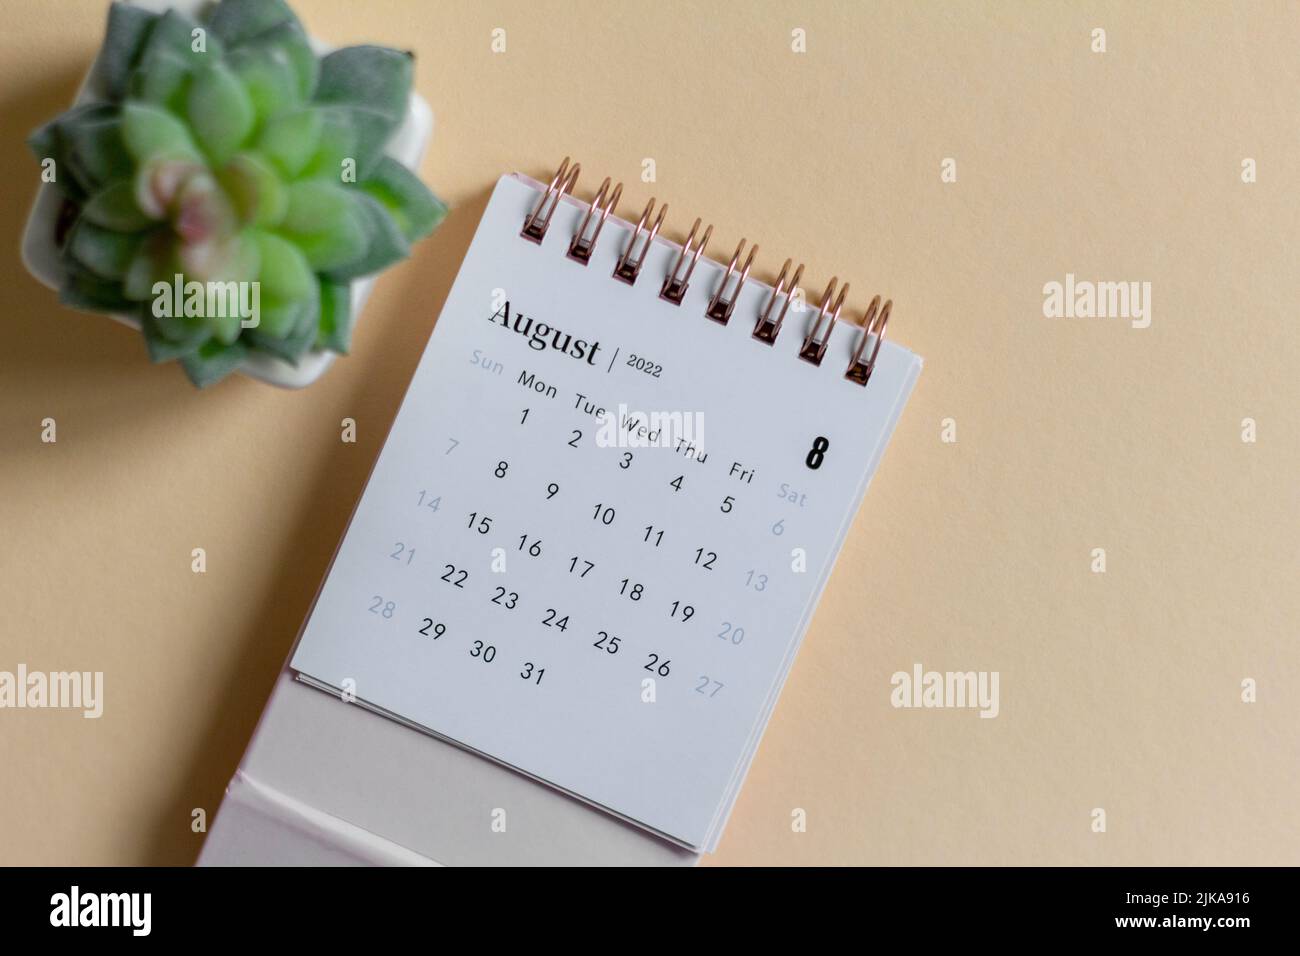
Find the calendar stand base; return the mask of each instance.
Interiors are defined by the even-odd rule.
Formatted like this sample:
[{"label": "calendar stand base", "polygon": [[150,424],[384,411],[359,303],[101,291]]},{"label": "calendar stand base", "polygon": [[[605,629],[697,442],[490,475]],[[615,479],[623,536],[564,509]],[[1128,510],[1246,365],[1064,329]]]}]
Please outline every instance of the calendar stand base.
[{"label": "calendar stand base", "polygon": [[301,684],[287,670],[282,672],[226,795],[198,861],[198,866],[246,865],[621,865],[692,866],[699,857],[504,767]]}]

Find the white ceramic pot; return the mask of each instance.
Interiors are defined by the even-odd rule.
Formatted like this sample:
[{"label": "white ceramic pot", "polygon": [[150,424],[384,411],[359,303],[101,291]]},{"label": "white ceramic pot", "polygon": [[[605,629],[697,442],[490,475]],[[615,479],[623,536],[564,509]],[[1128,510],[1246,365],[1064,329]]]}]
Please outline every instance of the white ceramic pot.
[{"label": "white ceramic pot", "polygon": [[[22,243],[22,260],[32,275],[52,289],[58,289],[62,274],[59,250],[55,242],[55,224],[62,200],[56,186],[42,183],[27,222]],[[337,356],[326,350],[310,350],[295,365],[264,354],[252,355],[237,367],[239,372],[273,385],[289,388],[299,388],[311,384],[327,370]],[[434,121],[432,111],[424,99],[412,92],[405,118],[388,145],[386,153],[416,173],[432,136]],[[151,12],[174,8],[193,16],[206,4],[204,0],[126,0]],[[362,310],[377,277],[371,276],[353,282],[351,288],[353,322],[360,322]],[[91,100],[103,100],[108,98],[96,84],[98,60],[90,67],[74,101],[75,105]],[[115,314],[107,316],[139,332],[140,322],[133,316]],[[328,53],[334,48],[313,38],[311,42],[318,55]]]}]

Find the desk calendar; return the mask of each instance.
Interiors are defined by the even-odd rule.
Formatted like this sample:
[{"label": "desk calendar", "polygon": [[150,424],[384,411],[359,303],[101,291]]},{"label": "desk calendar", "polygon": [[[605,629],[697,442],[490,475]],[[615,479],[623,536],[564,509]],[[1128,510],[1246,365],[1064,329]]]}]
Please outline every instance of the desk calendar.
[{"label": "desk calendar", "polygon": [[621,192],[605,183],[590,204],[571,196],[578,169],[566,163],[548,186],[516,174],[500,178],[290,662],[299,679],[495,760],[692,849],[713,851],[832,565],[917,376],[921,359],[884,337],[890,307],[873,300],[862,328],[839,318],[847,286],[801,308],[798,270],[783,269],[775,289],[751,278],[743,241],[727,269],[700,255],[709,237],[695,226],[684,249],[659,237],[653,199],[636,226],[610,215]]}]

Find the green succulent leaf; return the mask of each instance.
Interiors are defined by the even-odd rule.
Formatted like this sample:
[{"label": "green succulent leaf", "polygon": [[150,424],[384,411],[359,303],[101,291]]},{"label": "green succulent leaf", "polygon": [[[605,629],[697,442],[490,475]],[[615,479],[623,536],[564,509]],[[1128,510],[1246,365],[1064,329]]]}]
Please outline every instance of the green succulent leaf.
[{"label": "green succulent leaf", "polygon": [[[137,66],[146,65],[161,51],[166,51],[198,67],[207,62],[218,61],[223,57],[223,48],[219,38],[190,17],[173,8],[166,11],[155,21],[140,51]],[[202,37],[202,44],[196,42],[196,37]]]},{"label": "green succulent leaf", "polygon": [[361,189],[373,197],[390,213],[408,241],[414,242],[430,234],[446,216],[447,206],[432,193],[416,175],[391,157],[383,156],[368,179],[361,184]]},{"label": "green succulent leaf", "polygon": [[321,284],[318,328],[315,343],[318,348],[325,348],[341,354],[347,354],[349,350],[353,323],[351,303],[351,288],[349,284],[331,282],[322,280]]},{"label": "green succulent leaf", "polygon": [[186,112],[189,123],[201,147],[214,165],[223,165],[245,141],[252,131],[255,120],[254,106],[248,93],[238,77],[225,64],[213,63],[196,74],[187,96]]},{"label": "green succulent leaf", "polygon": [[308,108],[277,116],[266,124],[259,139],[258,150],[270,160],[283,175],[289,178],[296,178],[316,150],[319,141],[322,119],[317,111]]},{"label": "green succulent leaf", "polygon": [[295,365],[314,344],[319,320],[320,300],[314,298],[288,307],[281,307],[274,312],[269,321],[245,333],[250,345]]},{"label": "green succulent leaf", "polygon": [[409,53],[382,47],[366,45],[349,47],[334,51],[321,60],[321,70],[315,96],[318,103],[365,107],[382,115],[390,125],[390,132],[398,126],[405,115],[412,82],[413,59]]},{"label": "green succulent leaf", "polygon": [[262,156],[247,152],[236,155],[220,175],[221,182],[230,198],[241,221],[259,226],[275,226],[281,222],[288,208],[288,190],[274,168]]},{"label": "green succulent leaf", "polygon": [[186,126],[180,119],[161,107],[148,103],[128,100],[122,106],[121,134],[127,149],[136,162],[142,164],[159,155],[199,157],[199,152]]},{"label": "green succulent leaf", "polygon": [[174,338],[170,338],[164,334],[160,327],[159,322],[152,314],[149,305],[141,307],[141,324],[150,360],[156,363],[170,361],[193,353],[212,337],[210,329],[195,323],[187,328],[188,336],[184,335]]},{"label": "green succulent leaf", "polygon": [[353,195],[358,208],[368,223],[369,240],[365,253],[359,258],[342,266],[321,271],[325,277],[336,282],[343,282],[377,272],[409,256],[410,245],[392,217],[379,202],[369,195],[358,190]]},{"label": "green succulent leaf", "polygon": [[85,220],[98,226],[119,232],[137,232],[151,226],[154,221],[139,208],[135,198],[135,186],[131,180],[121,180],[106,187],[89,199],[83,209],[82,215]]},{"label": "green succulent leaf", "polygon": [[186,59],[165,48],[158,47],[148,57],[148,61],[130,75],[127,85],[130,98],[156,104],[174,112],[182,112],[192,73],[192,64]]},{"label": "green succulent leaf", "polygon": [[[256,233],[243,232],[226,238],[215,238],[203,243],[188,244],[182,247],[178,257],[184,279],[206,283],[238,283],[242,281],[254,281],[263,268],[262,246]],[[230,294],[237,295],[237,289]]]},{"label": "green succulent leaf", "polygon": [[210,27],[226,44],[235,47],[273,28],[288,23],[299,25],[297,18],[285,0],[222,0],[213,9],[208,21]]},{"label": "green succulent leaf", "polygon": [[74,227],[69,236],[67,247],[67,254],[79,264],[101,278],[121,281],[142,243],[142,235],[111,231],[89,222],[83,217]]},{"label": "green succulent leaf", "polygon": [[140,302],[152,299],[154,283],[164,278],[169,282],[178,269],[173,248],[164,230],[157,230],[146,235],[122,279],[123,293],[128,300]]},{"label": "green succulent leaf", "polygon": [[260,341],[278,340],[288,335],[300,317],[303,303],[299,302],[277,303],[264,303],[260,311],[259,322],[250,332],[250,340],[254,331]]},{"label": "green succulent leaf", "polygon": [[140,52],[159,15],[136,6],[115,2],[110,6],[105,38],[99,56],[97,73],[111,100],[119,100],[125,95],[128,78]]},{"label": "green succulent leaf", "polygon": [[212,331],[212,338],[224,344],[230,344],[241,337],[242,325],[242,317],[236,313],[231,312],[223,314],[207,317],[208,324]]},{"label": "green succulent leaf", "polygon": [[237,368],[239,364],[247,358],[249,350],[246,344],[240,340],[228,345],[209,340],[192,353],[180,357],[180,363],[193,384],[200,388],[205,388],[223,379]]},{"label": "green succulent leaf", "polygon": [[358,208],[354,192],[337,183],[322,179],[299,181],[288,188],[288,209],[280,227],[303,252],[314,271],[321,272],[342,267],[358,260],[367,252],[371,239],[371,224],[369,218]]},{"label": "green succulent leaf", "polygon": [[[314,298],[304,304],[302,313],[292,332],[282,340],[278,355],[296,366],[304,354],[314,347],[320,320],[320,298]],[[268,346],[269,350],[275,352],[275,346]]]},{"label": "green succulent leaf", "polygon": [[76,309],[105,312],[130,312],[135,305],[122,294],[121,283],[96,275],[73,261],[65,263],[65,271],[59,292],[59,299],[63,304]]},{"label": "green succulent leaf", "polygon": [[356,163],[358,151],[357,126],[352,117],[352,111],[340,106],[315,110],[321,118],[321,126],[317,148],[300,172],[300,178],[324,178],[338,180],[342,177],[344,161],[350,159]]},{"label": "green succulent leaf", "polygon": [[77,202],[85,202],[86,192],[72,173],[72,168],[68,161],[69,153],[64,140],[58,133],[58,119],[39,128],[30,135],[27,142],[30,150],[39,162],[43,163],[48,159],[53,159],[56,176],[55,185],[64,195]]},{"label": "green succulent leaf", "polygon": [[262,50],[242,48],[233,52],[226,60],[248,92],[258,123],[262,124],[278,114],[299,107],[302,101],[298,77],[286,53],[276,48]]},{"label": "green succulent leaf", "polygon": [[[203,316],[188,316],[184,314],[170,314],[157,308],[158,303],[155,299],[145,305],[154,324],[161,334],[170,341],[187,344],[186,351],[191,351],[199,345],[211,338],[213,329]],[[170,296],[170,292],[165,292],[164,295]]]},{"label": "green succulent leaf", "polygon": [[311,100],[317,85],[320,72],[320,62],[307,36],[299,24],[295,21],[280,24],[250,39],[240,49],[272,54],[285,58],[292,68],[297,81],[297,91],[303,102]]},{"label": "green succulent leaf", "polygon": [[260,275],[263,321],[270,305],[277,303],[289,303],[308,298],[316,293],[317,280],[304,254],[296,245],[282,237],[268,232],[260,232],[257,237],[261,259]]},{"label": "green succulent leaf", "polygon": [[113,182],[130,176],[133,163],[123,140],[123,122],[115,107],[99,105],[71,111],[59,120],[54,134],[59,138],[64,161],[58,176],[66,182],[65,173],[73,179],[82,194],[93,194]]},{"label": "green succulent leaf", "polygon": [[56,164],[60,157],[54,155],[60,151],[59,140],[56,132],[58,120],[47,123],[33,131],[27,139],[27,145],[35,157],[40,160],[50,157],[56,158]]},{"label": "green succulent leaf", "polygon": [[[339,181],[345,172],[350,172],[355,182],[368,177],[384,153],[384,147],[391,135],[391,124],[381,113],[361,107],[331,106],[316,109],[322,120],[321,132],[318,147],[300,173],[301,178],[325,178]],[[343,165],[350,160],[350,168]]]}]

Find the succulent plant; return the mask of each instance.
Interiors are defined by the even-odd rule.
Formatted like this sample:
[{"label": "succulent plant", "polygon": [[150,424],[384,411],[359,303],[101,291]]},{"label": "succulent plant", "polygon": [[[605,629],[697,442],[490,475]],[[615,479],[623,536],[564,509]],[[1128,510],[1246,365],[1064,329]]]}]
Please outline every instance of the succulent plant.
[{"label": "succulent plant", "polygon": [[[410,171],[383,151],[405,115],[412,78],[411,54],[377,46],[355,46],[317,58],[298,20],[283,0],[219,0],[199,22],[173,9],[161,14],[114,2],[94,82],[106,98],[76,106],[34,133],[28,143],[40,160],[51,159],[64,201],[56,236],[65,268],[59,296],[73,307],[137,316],[152,360],[178,359],[193,382],[201,388],[224,377],[251,353],[266,353],[294,363],[312,348],[347,352],[351,332],[350,283],[406,257],[412,243],[432,232],[447,209]],[[178,278],[210,287],[232,283],[256,284],[259,313],[255,327],[235,307],[173,309],[159,298]]]}]

